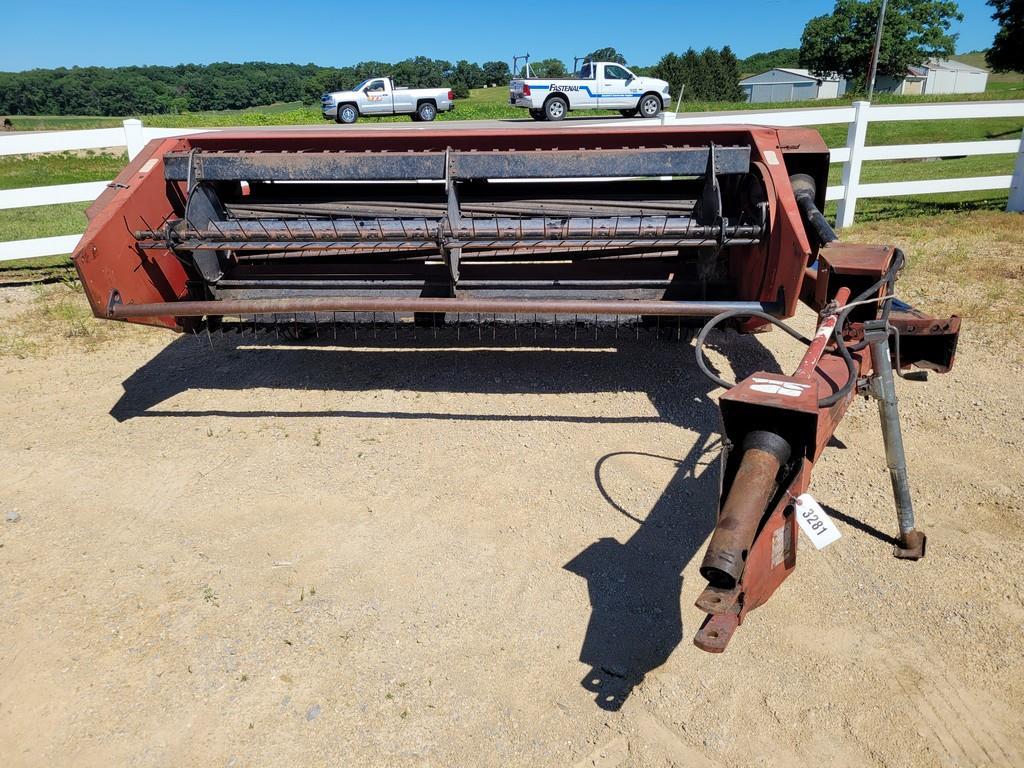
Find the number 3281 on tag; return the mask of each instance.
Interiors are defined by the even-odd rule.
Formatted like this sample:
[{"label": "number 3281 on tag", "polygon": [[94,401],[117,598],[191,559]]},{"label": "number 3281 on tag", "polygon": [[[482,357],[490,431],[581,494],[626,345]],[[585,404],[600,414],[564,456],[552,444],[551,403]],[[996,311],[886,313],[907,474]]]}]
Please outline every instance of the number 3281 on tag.
[{"label": "number 3281 on tag", "polygon": [[796,519],[801,529],[815,547],[820,550],[842,537],[841,533],[819,503],[807,492],[797,497],[794,502]]}]

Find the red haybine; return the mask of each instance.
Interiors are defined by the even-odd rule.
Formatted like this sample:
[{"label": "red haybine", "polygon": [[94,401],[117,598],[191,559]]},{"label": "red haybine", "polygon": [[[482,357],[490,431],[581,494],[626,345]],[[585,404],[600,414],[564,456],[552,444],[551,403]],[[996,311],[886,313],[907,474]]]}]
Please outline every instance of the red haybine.
[{"label": "red haybine", "polygon": [[[720,399],[724,448],[720,512],[700,569],[709,584],[696,603],[708,615],[694,642],[707,651],[722,652],[746,613],[764,603],[795,567],[797,498],[809,488],[811,471],[856,394],[877,398],[901,532],[897,557],[922,558],[926,536],[915,527],[895,395],[894,374],[920,379],[925,372],[905,373],[911,366],[943,372],[953,364],[960,319],[931,317],[894,299],[893,286],[905,259],[898,248],[841,244],[822,214],[829,152],[814,130],[741,126],[548,128],[530,125],[491,130],[217,132],[151,142],[90,209],[90,226],[73,258],[96,316],[193,331],[205,327],[262,327],[285,317],[291,327],[376,321],[379,312],[399,323],[434,325],[485,315],[497,322],[579,316],[636,318],[642,324],[710,318],[697,338],[698,366],[727,391]],[[709,371],[701,349],[710,329],[727,324],[749,333],[775,324],[808,346],[806,354],[792,376],[758,372],[733,385]],[[802,301],[820,314],[818,332],[809,340],[783,324]]]}]

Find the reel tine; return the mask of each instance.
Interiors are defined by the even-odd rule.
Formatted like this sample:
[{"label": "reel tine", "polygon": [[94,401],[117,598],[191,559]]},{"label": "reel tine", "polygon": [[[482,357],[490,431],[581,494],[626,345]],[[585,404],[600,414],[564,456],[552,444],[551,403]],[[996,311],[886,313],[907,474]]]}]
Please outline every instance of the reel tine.
[{"label": "reel tine", "polygon": [[376,340],[377,338],[376,315],[375,310],[372,314],[371,324],[372,334],[373,339]]},{"label": "reel tine", "polygon": [[335,342],[337,339],[337,313],[332,310],[332,319],[333,335]]},{"label": "reel tine", "polygon": [[461,341],[461,313],[457,313],[456,332],[457,337],[457,341]]},{"label": "reel tine", "polygon": [[478,341],[482,341],[481,313],[477,313],[477,321],[478,337]]},{"label": "reel tine", "polygon": [[394,339],[397,341],[398,339],[398,335],[397,314],[394,312],[392,312],[393,328]]},{"label": "reel tine", "polygon": [[353,337],[354,341],[358,341],[358,325],[356,321],[356,314],[353,310],[352,315],[352,319]]}]

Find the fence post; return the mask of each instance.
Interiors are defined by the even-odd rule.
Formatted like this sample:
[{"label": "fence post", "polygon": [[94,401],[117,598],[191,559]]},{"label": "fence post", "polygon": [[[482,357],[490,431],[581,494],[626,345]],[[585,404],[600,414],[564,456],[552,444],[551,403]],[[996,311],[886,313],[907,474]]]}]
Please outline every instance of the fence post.
[{"label": "fence post", "polygon": [[138,119],[125,119],[123,122],[128,157],[131,162],[141,151],[145,144],[142,128],[142,121]]},{"label": "fence post", "polygon": [[838,203],[836,227],[841,228],[851,226],[854,220],[862,162],[862,158],[869,118],[870,102],[858,101],[853,104],[855,112],[854,120],[849,124],[847,143],[849,150],[849,158],[843,166],[842,175],[842,184],[844,188],[843,198]]},{"label": "fence post", "polygon": [[1022,131],[1021,143],[1018,153],[1014,171],[1011,181],[1009,196],[1007,207],[1007,212],[1024,212],[1024,131]]}]

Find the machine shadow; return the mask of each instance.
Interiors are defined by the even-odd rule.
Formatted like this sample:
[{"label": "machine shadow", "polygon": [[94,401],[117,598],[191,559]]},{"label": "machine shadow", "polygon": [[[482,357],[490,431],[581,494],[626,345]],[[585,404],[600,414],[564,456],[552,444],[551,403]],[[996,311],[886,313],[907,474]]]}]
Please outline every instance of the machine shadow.
[{"label": "machine shadow", "polygon": [[[681,444],[693,444],[681,457],[633,454],[675,464],[675,474],[647,515],[632,514],[608,492],[603,473],[608,464],[624,452],[609,453],[596,462],[594,481],[610,507],[638,524],[625,543],[610,537],[599,539],[570,560],[563,568],[587,580],[591,614],[578,658],[591,668],[581,682],[601,709],[617,711],[648,672],[665,663],[684,636],[681,607],[682,571],[702,546],[714,526],[719,490],[720,415],[711,394],[715,387],[697,371],[691,344],[642,339],[617,341],[613,346],[578,339],[569,346],[473,346],[455,350],[440,340],[435,345],[383,342],[375,347],[347,349],[325,344],[248,346],[243,339],[215,336],[210,344],[205,338],[179,337],[124,381],[124,393],[111,411],[113,418],[234,416],[252,418],[289,415],[352,418],[535,420],[580,423],[670,423],[696,435],[681,435]],[[240,391],[254,388],[354,391],[377,389],[490,394],[577,393],[632,391],[646,392],[658,416],[619,414],[592,416],[547,414],[525,415],[343,410],[209,410],[161,408],[163,402],[192,389]],[[758,370],[779,372],[777,362],[755,337],[731,335],[716,337],[740,376]]]}]

